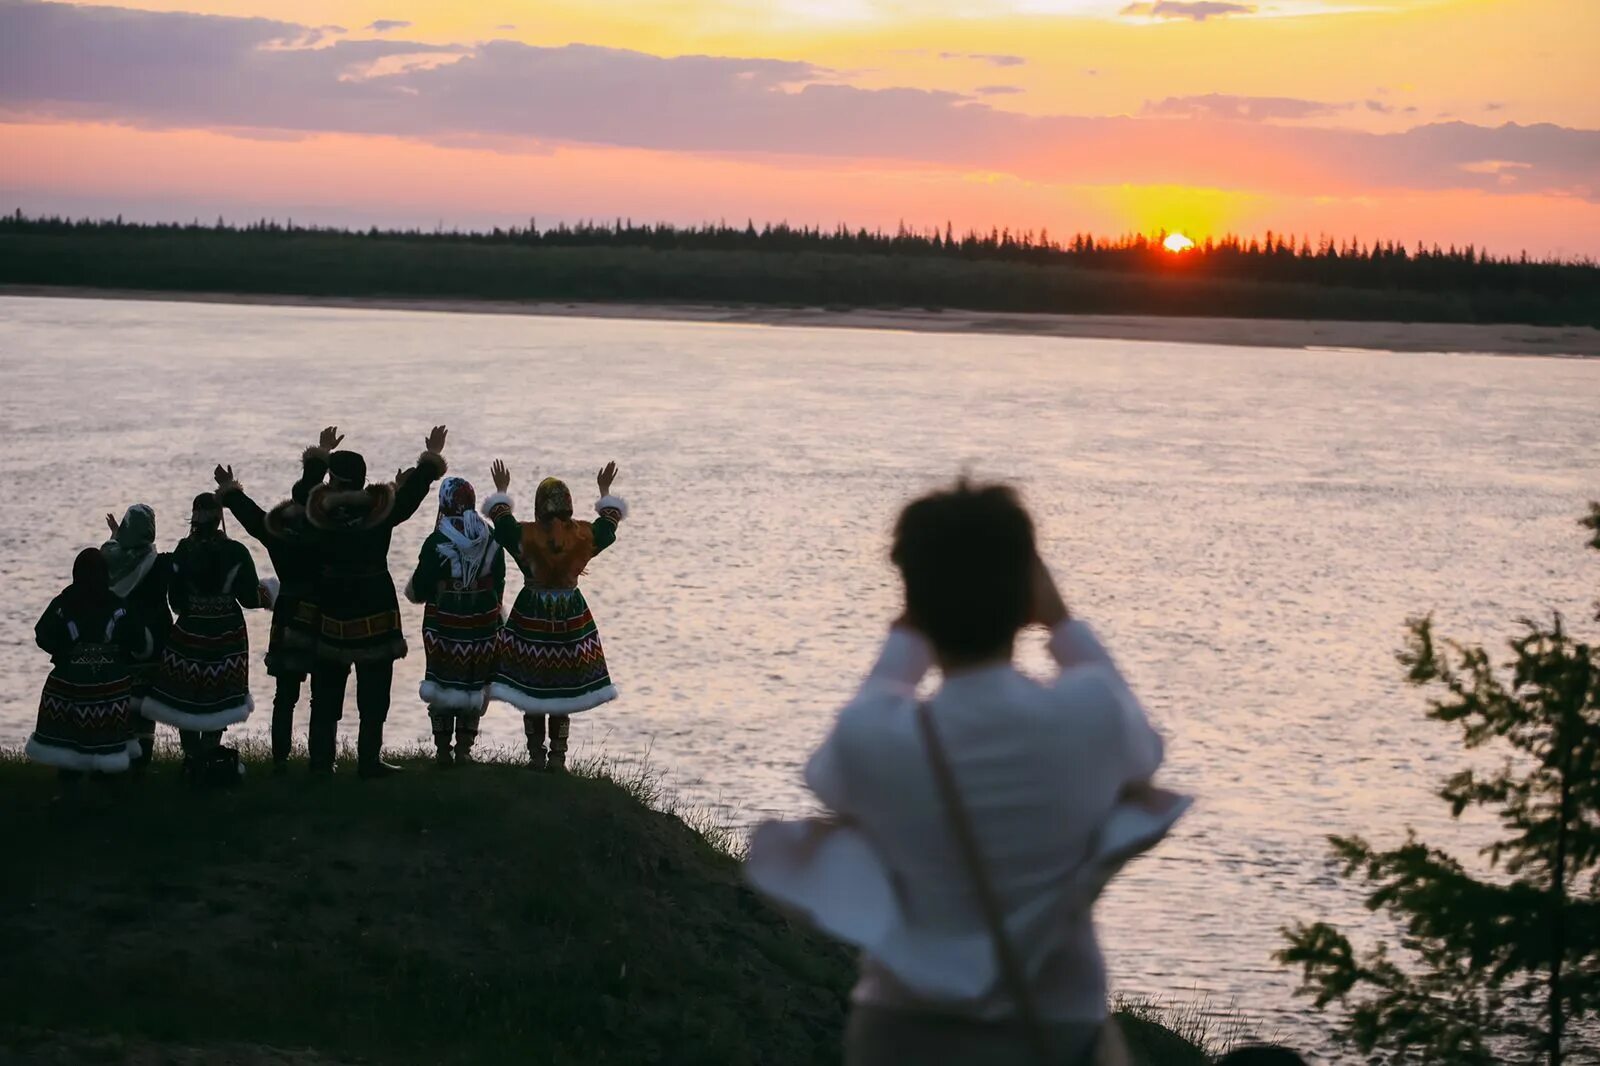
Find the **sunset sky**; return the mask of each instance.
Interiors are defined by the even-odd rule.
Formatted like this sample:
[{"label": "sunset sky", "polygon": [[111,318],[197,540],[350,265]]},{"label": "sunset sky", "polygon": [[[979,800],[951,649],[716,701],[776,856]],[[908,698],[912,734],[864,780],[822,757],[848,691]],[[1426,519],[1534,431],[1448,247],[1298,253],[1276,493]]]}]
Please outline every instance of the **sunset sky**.
[{"label": "sunset sky", "polygon": [[1078,231],[1286,232],[1483,245],[1495,250],[1600,257],[1600,0],[557,0],[174,0],[103,6],[0,0],[0,209],[161,219],[275,217],[334,224],[479,226],[625,216],[640,220],[942,225]]}]

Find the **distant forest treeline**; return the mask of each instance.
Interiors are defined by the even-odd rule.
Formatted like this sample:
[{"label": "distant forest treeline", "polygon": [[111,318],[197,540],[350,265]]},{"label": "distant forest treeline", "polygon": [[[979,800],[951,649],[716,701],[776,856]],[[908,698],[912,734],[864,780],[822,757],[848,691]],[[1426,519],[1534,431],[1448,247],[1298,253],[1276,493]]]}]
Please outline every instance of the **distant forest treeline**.
[{"label": "distant forest treeline", "polygon": [[20,212],[0,217],[0,283],[304,295],[695,302],[1047,312],[1600,325],[1600,266],[1592,261],[1494,257],[1472,246],[1443,248],[1269,234],[1259,238],[1207,239],[1181,255],[1163,250],[1160,235],[1055,239],[1046,232],[880,231],[769,226],[597,224],[497,228],[483,232],[350,230],[265,221],[242,226],[30,218]]}]

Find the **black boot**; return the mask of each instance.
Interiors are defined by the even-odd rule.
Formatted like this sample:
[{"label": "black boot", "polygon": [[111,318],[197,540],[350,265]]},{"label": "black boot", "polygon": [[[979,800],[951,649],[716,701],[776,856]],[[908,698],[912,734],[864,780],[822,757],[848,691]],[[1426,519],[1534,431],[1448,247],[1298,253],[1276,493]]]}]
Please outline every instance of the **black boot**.
[{"label": "black boot", "polygon": [[548,757],[544,746],[546,725],[546,715],[525,714],[524,718],[525,734],[529,759],[529,769],[536,771],[544,771],[548,765]]},{"label": "black boot", "polygon": [[471,751],[477,737],[480,715],[458,715],[455,721],[455,739],[456,751],[455,758],[458,763],[469,763],[473,761]]},{"label": "black boot", "polygon": [[566,773],[566,763],[571,721],[568,715],[552,715],[549,724],[550,747],[549,754],[549,772],[561,774]]},{"label": "black boot", "polygon": [[383,722],[364,718],[360,722],[358,736],[358,775],[363,778],[379,778],[401,773],[403,769],[396,765],[384,762],[381,757]]},{"label": "black boot", "polygon": [[337,748],[337,719],[319,715],[314,707],[310,721],[308,741],[309,768],[312,773],[332,774],[335,770],[335,760]]}]

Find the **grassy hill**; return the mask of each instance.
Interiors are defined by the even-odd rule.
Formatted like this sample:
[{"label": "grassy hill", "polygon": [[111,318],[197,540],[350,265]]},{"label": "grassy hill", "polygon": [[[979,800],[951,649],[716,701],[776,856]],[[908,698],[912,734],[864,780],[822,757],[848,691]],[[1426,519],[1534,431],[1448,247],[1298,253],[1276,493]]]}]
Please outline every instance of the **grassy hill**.
[{"label": "grassy hill", "polygon": [[[0,759],[0,802],[7,813],[8,856],[0,886],[0,1062],[476,1063],[836,1063],[854,964],[846,951],[791,924],[742,886],[736,859],[678,817],[650,808],[647,778],[621,784],[592,773],[552,778],[506,762],[438,771],[417,760],[402,778],[362,783],[347,769],[333,778],[273,777],[257,763],[238,789],[200,792],[180,782],[175,763],[159,761],[145,777],[63,783],[14,756]],[[1154,1063],[1206,1062],[1192,1046],[1146,1022],[1134,1034]]]}]

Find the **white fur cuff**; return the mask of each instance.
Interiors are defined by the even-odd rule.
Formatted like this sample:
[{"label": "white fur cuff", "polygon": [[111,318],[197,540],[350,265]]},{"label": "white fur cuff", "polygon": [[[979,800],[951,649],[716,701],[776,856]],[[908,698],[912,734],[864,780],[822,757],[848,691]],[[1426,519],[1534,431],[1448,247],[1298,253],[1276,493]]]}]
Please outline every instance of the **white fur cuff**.
[{"label": "white fur cuff", "polygon": [[628,515],[628,506],[625,500],[618,496],[608,494],[600,498],[595,505],[597,513],[609,510],[614,510],[618,512],[621,519],[626,519]]},{"label": "white fur cuff", "polygon": [[493,519],[498,509],[514,512],[514,501],[509,494],[497,491],[485,499],[481,507],[481,513],[486,517]]},{"label": "white fur cuff", "polygon": [[330,451],[318,445],[313,445],[305,450],[302,455],[302,463],[318,463],[326,465],[330,457]]}]

